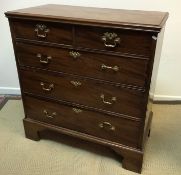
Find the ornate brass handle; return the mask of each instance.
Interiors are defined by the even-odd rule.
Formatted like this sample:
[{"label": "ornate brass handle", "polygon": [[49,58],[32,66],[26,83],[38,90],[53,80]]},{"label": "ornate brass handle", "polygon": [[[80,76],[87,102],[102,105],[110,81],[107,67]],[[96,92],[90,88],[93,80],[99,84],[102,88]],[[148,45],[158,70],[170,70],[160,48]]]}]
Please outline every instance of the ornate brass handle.
[{"label": "ornate brass handle", "polygon": [[81,82],[77,81],[70,81],[70,83],[76,87],[81,86],[83,84]]},{"label": "ornate brass handle", "polygon": [[69,55],[75,59],[81,56],[82,55],[78,52],[74,51],[70,51],[69,54]]},{"label": "ornate brass handle", "polygon": [[46,38],[47,37],[47,33],[51,30],[48,29],[46,25],[42,24],[37,24],[35,30],[34,30],[36,33],[37,37],[42,38]]},{"label": "ornate brass handle", "polygon": [[49,84],[48,87],[44,87],[46,86],[45,83],[41,82],[40,81],[40,85],[41,85],[43,90],[46,91],[52,91],[54,88],[54,84]]},{"label": "ornate brass handle", "polygon": [[47,111],[47,110],[42,111],[44,112],[45,116],[45,117],[53,119],[51,118],[55,118],[53,117],[56,116],[56,112],[54,112],[50,115]]},{"label": "ornate brass handle", "polygon": [[102,128],[108,129],[114,131],[115,130],[115,126],[112,126],[111,123],[107,122],[103,122],[99,124],[99,127]]},{"label": "ornate brass handle", "polygon": [[82,110],[77,108],[72,108],[73,111],[77,114],[82,112]]},{"label": "ornate brass handle", "polygon": [[111,105],[117,100],[116,97],[112,97],[111,100],[113,102],[105,101],[105,97],[104,94],[101,94],[100,98],[102,99],[103,103],[110,105]]},{"label": "ornate brass handle", "polygon": [[101,39],[103,39],[101,40],[105,42],[104,43],[105,47],[113,48],[117,46],[119,43],[120,45],[120,39],[116,33],[111,33],[108,32],[104,33],[104,34]]},{"label": "ornate brass handle", "polygon": [[101,67],[102,70],[109,69],[114,70],[112,71],[118,72],[119,71],[119,67],[117,66],[112,66],[114,67],[108,66],[107,66],[104,64],[102,64]]},{"label": "ornate brass handle", "polygon": [[39,58],[40,63],[44,64],[48,64],[52,58],[53,57],[49,56],[43,57],[42,54],[38,53],[37,56],[37,58]]}]

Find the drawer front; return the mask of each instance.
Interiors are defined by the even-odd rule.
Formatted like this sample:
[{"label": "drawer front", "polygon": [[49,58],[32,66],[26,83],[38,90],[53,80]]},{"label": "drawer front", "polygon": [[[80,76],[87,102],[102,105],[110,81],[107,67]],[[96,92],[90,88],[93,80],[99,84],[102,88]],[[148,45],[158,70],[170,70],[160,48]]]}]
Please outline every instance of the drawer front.
[{"label": "drawer front", "polygon": [[88,48],[104,50],[109,51],[120,52],[126,54],[145,56],[150,57],[152,48],[152,37],[151,33],[147,32],[135,31],[124,30],[118,29],[104,28],[90,27],[80,26],[76,28],[76,45],[79,47],[84,47]]},{"label": "drawer front", "polygon": [[16,20],[12,22],[14,30],[15,36],[17,38],[19,38],[33,40],[48,42],[57,43],[61,44],[72,45],[72,40],[73,42],[72,35],[72,26],[68,24],[52,23],[48,22],[36,21],[30,21]]},{"label": "drawer front", "polygon": [[16,45],[17,49],[17,53],[19,64],[22,66],[31,66],[39,68],[57,71],[61,72],[65,72],[79,75],[84,76],[110,81],[118,83],[122,83],[141,87],[145,87],[147,67],[148,61],[143,59],[135,59],[127,57],[119,57],[100,54],[96,54],[88,52],[78,51],[60,48],[53,48],[46,46],[42,46],[26,44],[18,43]]},{"label": "drawer front", "polygon": [[26,117],[30,118],[47,123],[77,131],[98,137],[129,146],[136,147],[139,135],[140,123],[130,120],[118,117],[114,117],[95,112],[73,107],[60,104],[53,102],[49,102],[41,100],[31,97],[25,96],[24,102],[26,111]]},{"label": "drawer front", "polygon": [[57,76],[50,75],[46,73],[42,73],[35,71],[25,70],[20,72],[23,85],[23,91],[26,92],[37,94],[47,97],[50,97],[83,105],[101,109],[108,111],[125,114],[126,115],[134,116],[139,118],[142,117],[144,107],[143,102],[144,97],[144,93],[128,89],[125,89],[120,87],[112,86],[108,84],[97,81],[92,80],[84,79],[74,76],[70,76],[61,74]]}]

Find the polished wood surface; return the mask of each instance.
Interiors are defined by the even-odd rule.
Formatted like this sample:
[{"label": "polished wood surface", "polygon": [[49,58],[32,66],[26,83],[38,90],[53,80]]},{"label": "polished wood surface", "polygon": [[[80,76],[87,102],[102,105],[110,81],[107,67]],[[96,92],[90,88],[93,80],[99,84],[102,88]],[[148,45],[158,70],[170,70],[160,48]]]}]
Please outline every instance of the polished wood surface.
[{"label": "polished wood surface", "polygon": [[[130,120],[117,117],[112,117],[108,115],[104,115],[100,113],[88,111],[86,110],[71,106],[62,105],[52,102],[46,102],[42,100],[38,100],[38,99],[26,96],[25,99],[25,106],[27,109],[27,114],[26,112],[27,117],[47,123],[54,125],[59,126],[66,128],[84,133],[106,139],[133,147],[137,147],[138,143],[139,133],[139,128],[140,122],[135,122]],[[102,128],[98,125],[104,124],[105,122],[111,125],[106,125]],[[110,129],[114,126],[114,130]],[[44,114],[46,110],[47,114]],[[52,114],[56,113],[56,115]]]},{"label": "polished wood surface", "polygon": [[[15,37],[18,38],[33,40],[41,41],[46,42],[55,42],[61,44],[63,44],[72,45],[73,41],[72,36],[72,26],[67,24],[68,25],[62,24],[58,24],[39,21],[35,21],[17,20],[13,20],[13,25],[14,29],[12,30],[16,31],[15,33]],[[46,29],[48,29],[47,34],[46,32],[40,29],[37,29],[37,25],[42,25],[46,26]],[[41,35],[45,35],[45,37],[38,36],[38,34]],[[39,30],[40,31],[35,31],[35,29]]]},{"label": "polished wood surface", "polygon": [[[17,48],[18,61],[21,66],[27,66],[39,68],[53,71],[62,72],[66,72],[72,74],[76,74],[82,76],[95,78],[108,81],[117,83],[118,84],[122,83],[124,84],[142,87],[144,88],[147,77],[147,68],[149,61],[146,59],[142,59],[127,57],[110,56],[105,54],[99,54],[71,49],[57,48],[50,47],[38,45],[26,44],[17,42],[16,46]],[[102,67],[103,65],[114,68],[116,65],[119,69],[116,71],[112,69],[103,69]],[[76,57],[72,56],[71,53],[77,53],[80,55]],[[52,59],[47,60],[49,56]],[[47,63],[40,61],[48,61]],[[42,57],[38,57],[39,54]]]},{"label": "polished wood surface", "polygon": [[136,172],[141,173],[143,159],[143,155],[147,138],[150,133],[152,114],[149,101],[148,102],[151,83],[152,73],[154,62],[158,64],[160,49],[160,44],[163,39],[164,26],[169,13],[104,9],[54,5],[46,5],[37,7],[14,11],[5,13],[9,20],[18,71],[25,114],[24,125],[26,137],[33,140],[40,140],[41,132],[52,130],[60,133],[107,146],[112,149],[123,158],[122,163],[123,168]]},{"label": "polished wood surface", "polygon": [[[108,51],[118,52],[131,55],[139,55],[145,57],[149,57],[151,53],[152,33],[147,33],[139,31],[133,31],[109,28],[105,28],[85,26],[80,26],[82,27],[75,27],[76,41],[76,46],[79,47],[84,47]],[[118,44],[114,47],[106,47],[104,43],[105,42],[101,40],[101,37],[106,33],[115,33],[120,39],[120,43]],[[114,44],[113,41],[108,41],[107,44]]]},{"label": "polished wood surface", "polygon": [[96,23],[101,24],[112,24],[110,25],[116,24],[120,26],[134,28],[140,28],[142,27],[149,30],[159,30],[162,28],[168,17],[168,13],[162,12],[150,11],[128,10],[113,9],[99,8],[81,7],[77,6],[71,6],[61,5],[50,4],[46,5],[35,7],[18,10],[8,12],[5,14],[9,17],[17,17],[21,18],[26,17],[40,17],[46,19],[52,19],[50,20],[57,19],[63,21],[73,22],[88,23],[92,24]]},{"label": "polished wood surface", "polygon": [[[24,71],[20,70],[20,76],[22,77],[23,85],[23,91],[26,92],[54,98],[74,103],[81,104],[85,106],[87,105],[95,108],[99,108],[108,111],[119,113],[130,116],[141,118],[144,116],[143,112],[144,102],[144,96],[142,92],[138,92],[134,90],[113,86],[107,83],[102,83],[98,81],[92,80],[82,79],[78,77],[74,76],[70,76],[63,74],[58,75],[60,76],[54,76],[46,73],[41,73],[35,70]],[[47,91],[42,88],[48,89],[52,83],[55,86],[49,91]],[[81,84],[75,87],[74,82],[78,82]],[[115,101],[111,98],[115,97],[116,99]],[[101,95],[104,95],[104,98],[101,98]],[[45,85],[41,85],[42,82]],[[105,103],[109,102],[110,104]]]}]

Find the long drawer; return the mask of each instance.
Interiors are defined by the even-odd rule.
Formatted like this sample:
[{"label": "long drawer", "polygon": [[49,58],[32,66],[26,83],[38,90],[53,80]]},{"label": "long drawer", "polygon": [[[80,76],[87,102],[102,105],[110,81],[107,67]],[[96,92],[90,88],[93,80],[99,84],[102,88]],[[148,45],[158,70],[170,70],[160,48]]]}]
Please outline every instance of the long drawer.
[{"label": "long drawer", "polygon": [[65,74],[60,74],[57,76],[51,75],[50,73],[37,71],[38,70],[21,70],[20,72],[23,90],[23,91],[35,94],[58,99],[96,108],[117,113],[120,113],[140,118],[142,117],[144,106],[144,93],[129,89],[113,86],[109,84],[93,80],[89,80],[84,78],[81,78],[76,76],[72,76]]},{"label": "long drawer", "polygon": [[65,72],[79,75],[84,76],[110,81],[118,83],[121,83],[143,87],[145,86],[148,60],[144,59],[136,59],[128,57],[122,57],[99,54],[88,52],[71,50],[71,49],[56,48],[45,46],[25,44],[17,42],[16,44],[18,61],[21,66],[29,66],[34,67],[56,71],[61,72]]},{"label": "long drawer", "polygon": [[12,24],[14,29],[15,37],[18,38],[32,40],[47,42],[57,43],[60,44],[72,45],[73,41],[72,34],[72,25],[68,24],[58,23],[49,22],[39,21],[28,20],[30,21],[24,20],[13,20],[13,22]]},{"label": "long drawer", "polygon": [[26,112],[26,117],[34,119],[43,122],[54,125],[59,126],[91,135],[108,140],[119,143],[134,147],[136,147],[138,142],[139,134],[140,123],[130,120],[118,117],[114,117],[91,111],[80,109],[73,107],[60,104],[53,102],[40,100],[29,96],[25,96],[24,101],[25,108]]},{"label": "long drawer", "polygon": [[152,52],[152,34],[148,32],[136,31],[127,30],[110,28],[92,27],[87,26],[87,27],[83,26],[79,26],[77,27],[76,28],[76,46],[79,47],[83,47],[102,50],[115,52],[119,52],[124,54],[137,55],[150,57]]}]

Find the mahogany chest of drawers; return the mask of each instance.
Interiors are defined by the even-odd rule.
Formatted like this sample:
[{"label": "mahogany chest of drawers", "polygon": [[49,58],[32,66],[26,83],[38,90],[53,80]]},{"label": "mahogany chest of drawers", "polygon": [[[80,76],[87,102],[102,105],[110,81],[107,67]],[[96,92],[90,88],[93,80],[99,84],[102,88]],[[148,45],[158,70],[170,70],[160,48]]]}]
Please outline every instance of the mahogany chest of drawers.
[{"label": "mahogany chest of drawers", "polygon": [[111,148],[118,154],[123,157],[122,166],[126,169],[141,173],[143,155],[146,139],[149,134],[152,115],[149,99],[150,86],[154,84],[161,50],[162,38],[166,21],[169,13],[103,9],[55,5],[46,5],[42,6],[7,12],[6,15],[8,17],[11,31],[19,77],[24,108],[25,114],[24,125],[26,137],[35,140],[39,140],[41,132],[45,130],[52,130],[75,137],[104,145]]}]

